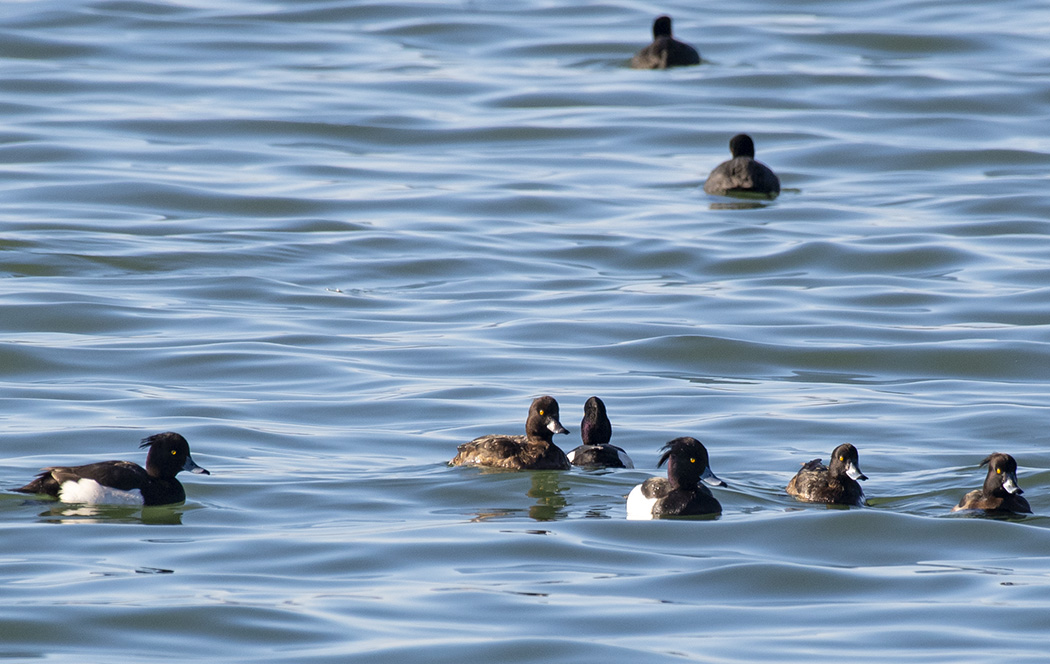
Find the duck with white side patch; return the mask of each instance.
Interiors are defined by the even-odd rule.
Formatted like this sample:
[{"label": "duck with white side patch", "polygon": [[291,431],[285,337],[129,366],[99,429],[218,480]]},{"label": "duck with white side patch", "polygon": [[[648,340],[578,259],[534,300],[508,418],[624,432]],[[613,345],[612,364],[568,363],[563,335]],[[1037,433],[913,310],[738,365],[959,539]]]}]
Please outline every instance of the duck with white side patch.
[{"label": "duck with white side patch", "polygon": [[667,462],[667,478],[653,477],[634,487],[627,498],[627,518],[632,520],[709,515],[721,514],[721,506],[707,487],[703,486],[701,482],[714,486],[725,487],[726,483],[714,475],[710,467],[708,452],[701,442],[692,437],[681,437],[670,441],[661,449],[665,452],[658,461],[657,468]]},{"label": "duck with white side patch", "polygon": [[178,433],[166,432],[151,436],[143,440],[140,447],[149,447],[145,468],[129,461],[107,461],[77,466],[59,466],[46,468],[31,483],[13,490],[24,493],[48,495],[67,503],[91,504],[160,505],[185,502],[185,490],[175,476],[183,470],[198,474],[211,474],[207,470],[197,465],[191,457],[188,442]]}]

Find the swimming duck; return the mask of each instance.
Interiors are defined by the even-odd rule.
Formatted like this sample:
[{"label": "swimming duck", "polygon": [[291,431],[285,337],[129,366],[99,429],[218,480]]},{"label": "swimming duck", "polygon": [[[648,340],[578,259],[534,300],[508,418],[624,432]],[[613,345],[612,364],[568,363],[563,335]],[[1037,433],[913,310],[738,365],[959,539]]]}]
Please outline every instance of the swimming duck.
[{"label": "swimming duck", "polygon": [[45,468],[32,482],[14,491],[35,494],[46,494],[66,503],[101,504],[129,504],[151,506],[185,502],[185,490],[175,475],[184,470],[198,474],[211,474],[208,470],[197,465],[191,457],[188,442],[178,433],[166,432],[153,435],[142,440],[139,448],[149,447],[145,469],[135,463],[127,461],[106,461],[71,467],[58,466]]},{"label": "swimming duck", "polygon": [[653,26],[653,33],[654,41],[634,55],[631,61],[631,67],[637,69],[665,69],[670,67],[696,65],[700,64],[700,56],[696,49],[689,45],[674,39],[672,35],[672,19],[668,16],[661,16],[655,19]]},{"label": "swimming duck", "polygon": [[572,465],[596,468],[599,467],[634,468],[633,463],[625,451],[618,447],[610,444],[612,429],[604,403],[596,396],[592,396],[585,404],[583,418],[581,422],[581,437],[584,444],[568,452],[567,457]]},{"label": "swimming duck", "polygon": [[863,505],[863,492],[857,480],[867,480],[859,468],[858,450],[851,444],[846,443],[836,447],[832,454],[830,466],[824,466],[819,458],[807,462],[790,481],[787,487],[787,493],[800,501],[805,502],[851,505]]},{"label": "swimming duck", "polygon": [[993,453],[980,462],[980,466],[988,465],[987,474],[982,488],[968,492],[952,511],[969,510],[981,510],[994,512],[1032,513],[1029,501],[1020,495],[1024,493],[1018,485],[1016,476],[1017,464],[1012,455],[1001,453]]},{"label": "swimming duck", "polygon": [[721,506],[708,488],[699,483],[702,481],[713,486],[727,486],[711,471],[707,450],[701,442],[692,437],[680,437],[669,442],[662,448],[663,454],[659,460],[657,467],[667,462],[667,478],[653,477],[634,487],[627,498],[627,519],[648,519],[683,516],[716,515],[721,513]]},{"label": "swimming duck", "polygon": [[732,159],[721,163],[710,173],[704,185],[704,191],[711,195],[774,199],[780,194],[780,181],[774,172],[766,165],[754,159],[755,149],[753,140],[747,134],[739,134],[730,139],[730,148]]},{"label": "swimming duck", "polygon": [[459,446],[457,455],[448,463],[453,466],[466,465],[485,466],[519,470],[568,470],[570,465],[565,453],[551,441],[554,433],[569,434],[559,421],[559,405],[553,397],[542,396],[532,401],[526,423],[526,435],[505,435],[493,434],[480,437]]}]

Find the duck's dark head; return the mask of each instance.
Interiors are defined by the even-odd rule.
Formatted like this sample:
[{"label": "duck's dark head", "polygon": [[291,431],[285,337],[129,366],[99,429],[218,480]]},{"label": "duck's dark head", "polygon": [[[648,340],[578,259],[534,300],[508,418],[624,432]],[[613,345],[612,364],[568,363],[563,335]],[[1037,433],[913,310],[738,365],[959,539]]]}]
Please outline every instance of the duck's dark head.
[{"label": "duck's dark head", "polygon": [[738,134],[731,138],[729,145],[731,153],[734,158],[739,157],[748,157],[753,159],[755,155],[755,147],[752,138],[746,134]]},{"label": "duck's dark head", "polygon": [[981,461],[981,466],[988,465],[988,472],[984,484],[985,493],[1002,495],[1003,492],[1017,495],[1024,494],[1018,485],[1016,476],[1017,464],[1015,460],[1011,455],[1003,453],[993,453]]},{"label": "duck's dark head", "polygon": [[680,437],[669,442],[662,448],[664,452],[658,462],[657,467],[667,463],[668,479],[673,488],[684,487],[688,488],[695,487],[701,481],[712,486],[727,486],[725,482],[714,475],[710,468],[708,452],[703,444],[695,438],[687,437]]},{"label": "duck's dark head", "polygon": [[196,464],[191,456],[188,443],[182,435],[174,432],[164,432],[147,437],[141,441],[140,448],[149,448],[146,463],[146,469],[148,474],[153,477],[173,477],[183,470],[199,474],[210,474],[210,472]]},{"label": "duck's dark head", "polygon": [[833,452],[829,469],[832,475],[838,475],[845,474],[852,479],[857,480],[866,480],[867,478],[860,469],[859,464],[859,454],[856,448],[852,444],[846,443],[838,446]]},{"label": "duck's dark head", "polygon": [[553,397],[545,395],[537,398],[532,402],[526,424],[526,433],[531,438],[539,438],[551,442],[554,433],[569,434],[568,430],[563,427],[559,420],[559,405]]},{"label": "duck's dark head", "polygon": [[658,39],[662,37],[672,37],[672,21],[670,17],[665,15],[662,15],[655,19],[653,26],[653,33],[654,39]]},{"label": "duck's dark head", "polygon": [[601,445],[608,444],[611,439],[612,430],[605,406],[601,399],[593,395],[585,404],[583,418],[581,422],[581,438],[583,443],[587,445]]}]

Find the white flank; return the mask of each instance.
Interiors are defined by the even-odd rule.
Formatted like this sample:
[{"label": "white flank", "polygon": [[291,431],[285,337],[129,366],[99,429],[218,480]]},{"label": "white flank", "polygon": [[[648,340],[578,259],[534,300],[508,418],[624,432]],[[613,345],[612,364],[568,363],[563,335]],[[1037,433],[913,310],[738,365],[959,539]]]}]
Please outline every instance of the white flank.
[{"label": "white flank", "polygon": [[627,520],[649,520],[653,519],[653,515],[652,510],[656,503],[656,499],[646,498],[642,492],[642,485],[640,484],[633,488],[627,498]]},{"label": "white flank", "polygon": [[574,449],[567,453],[567,457],[570,464],[575,463],[575,459],[577,454],[577,451],[578,450]]},{"label": "white flank", "polygon": [[66,503],[95,504],[142,505],[143,499],[140,490],[125,491],[103,486],[94,480],[82,478],[76,482],[67,481],[62,484],[59,494],[59,500]]}]

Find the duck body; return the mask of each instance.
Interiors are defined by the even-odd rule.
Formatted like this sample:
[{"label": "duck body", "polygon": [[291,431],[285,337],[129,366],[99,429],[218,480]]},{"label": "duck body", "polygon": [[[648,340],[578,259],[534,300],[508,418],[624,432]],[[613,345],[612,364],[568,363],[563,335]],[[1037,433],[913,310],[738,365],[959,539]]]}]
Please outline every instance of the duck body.
[{"label": "duck body", "polygon": [[780,181],[774,172],[766,165],[754,159],[755,152],[753,140],[747,134],[740,134],[733,137],[730,142],[731,159],[721,163],[710,173],[704,185],[704,191],[710,195],[776,199],[780,192]]},{"label": "duck body", "polygon": [[567,456],[572,465],[588,468],[624,468],[629,469],[634,468],[633,462],[624,450],[614,445],[582,445],[569,452]]},{"label": "duck body", "polygon": [[686,43],[676,40],[672,35],[672,22],[669,16],[660,16],[653,23],[653,42],[636,53],[631,60],[631,67],[635,69],[666,69],[672,67],[698,65],[701,61],[700,55],[696,49]]},{"label": "duck body", "polygon": [[585,403],[583,420],[581,422],[581,433],[582,445],[570,451],[567,455],[570,464],[583,467],[594,468],[608,467],[617,468],[634,468],[633,462],[624,450],[609,443],[612,433],[612,428],[603,402],[597,396],[593,396]]},{"label": "duck body", "polygon": [[479,437],[458,447],[457,454],[448,464],[454,466],[468,465],[501,468],[511,470],[569,470],[570,464],[565,454],[552,440],[555,433],[569,434],[559,421],[559,407],[554,397],[542,396],[533,401],[527,418],[525,435],[514,435],[492,434]]},{"label": "duck body", "polygon": [[1024,491],[1018,486],[1016,477],[1017,463],[1011,455],[1002,453],[993,453],[984,459],[980,465],[988,465],[988,471],[982,488],[968,492],[951,511],[978,510],[994,513],[1016,513],[1025,514],[1033,512],[1029,503],[1022,495]]},{"label": "duck body", "polygon": [[721,505],[706,486],[702,482],[715,486],[726,486],[725,482],[716,477],[710,468],[707,450],[700,441],[690,437],[681,437],[671,441],[661,449],[665,452],[658,461],[657,468],[667,462],[667,478],[653,477],[634,487],[627,498],[627,518],[631,520],[682,517],[721,514]]},{"label": "duck body", "polygon": [[199,474],[210,474],[210,472],[196,464],[191,457],[187,441],[178,433],[166,432],[143,439],[140,447],[150,447],[145,468],[128,461],[106,461],[77,466],[58,466],[45,468],[32,482],[14,490],[23,493],[47,495],[66,503],[97,504],[119,504],[152,506],[185,502],[185,490],[175,475],[184,470]]},{"label": "duck body", "polygon": [[847,443],[838,446],[833,452],[830,466],[825,466],[819,458],[807,462],[789,482],[786,490],[788,494],[803,502],[863,506],[863,491],[857,480],[867,480],[859,468],[859,454],[853,445]]}]

